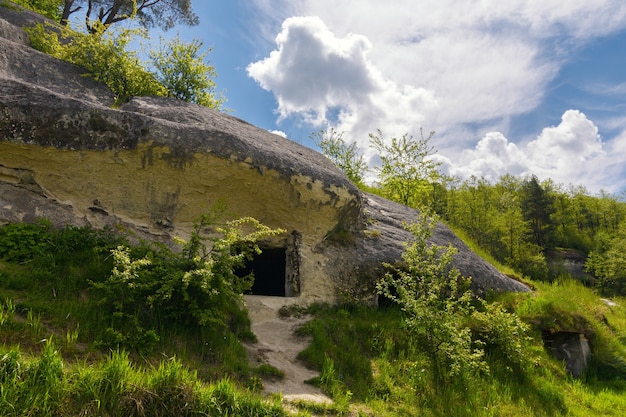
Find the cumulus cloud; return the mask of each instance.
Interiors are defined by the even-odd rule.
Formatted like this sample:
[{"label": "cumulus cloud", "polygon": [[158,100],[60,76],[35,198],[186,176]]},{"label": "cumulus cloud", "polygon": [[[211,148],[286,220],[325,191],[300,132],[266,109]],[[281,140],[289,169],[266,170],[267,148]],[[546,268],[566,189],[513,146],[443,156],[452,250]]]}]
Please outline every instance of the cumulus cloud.
[{"label": "cumulus cloud", "polygon": [[[430,125],[426,128],[441,131],[455,124],[491,120],[529,111],[540,103],[546,84],[555,76],[571,42],[561,46],[549,41],[553,38],[586,39],[602,35],[626,26],[626,5],[616,0],[590,0],[586,1],[538,0],[484,1],[479,4],[452,0],[395,1],[393,6],[376,0],[362,0],[358,4],[326,0],[298,0],[273,3],[274,16],[277,10],[311,16],[286,19],[276,40],[277,48],[269,57],[250,66],[249,74],[268,90],[273,92],[279,101],[278,113],[283,117],[300,112],[306,121],[318,123],[325,121],[324,107],[343,106],[355,126],[355,118],[369,118],[376,114],[377,127],[384,128],[386,119],[376,107],[377,100],[362,100],[357,112],[346,99],[361,100],[376,86],[385,89],[384,82],[395,84],[391,91],[410,91],[420,96],[426,93],[438,103],[436,107],[397,106],[394,119],[402,119],[413,130],[424,122]],[[256,0],[262,9],[268,11],[267,0]],[[399,103],[392,93],[389,101]]]},{"label": "cumulus cloud", "polygon": [[615,141],[608,153],[599,135],[597,126],[581,112],[577,110],[567,110],[562,116],[561,121],[558,125],[545,128],[535,139],[522,146],[515,145],[500,132],[489,132],[470,150],[465,150],[453,164],[450,159],[444,158],[442,160],[448,173],[465,178],[472,176],[483,177],[491,181],[496,181],[506,173],[518,176],[534,174],[543,179],[551,179],[558,183],[567,184],[586,184],[594,191],[605,190],[615,192],[624,186],[623,179],[617,182],[615,177],[623,174],[622,154],[619,153],[619,147],[626,147],[626,134],[623,141]]},{"label": "cumulus cloud", "polygon": [[278,130],[269,130],[269,132],[282,137],[285,138],[287,138],[287,134],[285,132]]},{"label": "cumulus cloud", "polygon": [[373,126],[397,126],[396,130],[407,129],[423,120],[423,113],[437,107],[437,101],[432,91],[409,85],[399,85],[390,79],[384,78],[368,57],[372,45],[365,36],[350,33],[339,38],[317,17],[292,17],[285,20],[281,31],[276,38],[276,49],[265,59],[250,64],[247,69],[249,75],[257,81],[261,87],[274,93],[278,103],[277,111],[281,119],[296,114],[315,127],[328,122],[333,112],[340,130],[350,131],[352,137],[367,137]]},{"label": "cumulus cloud", "polygon": [[620,0],[525,0],[466,2],[451,0],[397,0],[391,4],[373,0],[362,0],[357,3],[332,0],[255,0],[261,9],[284,20],[274,40],[274,50],[266,57],[249,65],[248,74],[276,97],[278,119],[293,118],[317,127],[329,124],[358,142],[364,150],[367,146],[367,134],[380,127],[387,136],[418,133],[420,128],[437,131],[432,143],[440,152],[439,158],[447,160],[456,172],[496,178],[505,171],[515,174],[527,172],[555,175],[554,179],[570,183],[587,177],[580,173],[614,157],[606,153],[616,139],[601,141],[596,125],[579,112],[566,111],[559,125],[544,129],[532,142],[506,137],[509,120],[535,110],[542,103],[547,87],[578,48],[599,37],[626,29],[626,3]]}]

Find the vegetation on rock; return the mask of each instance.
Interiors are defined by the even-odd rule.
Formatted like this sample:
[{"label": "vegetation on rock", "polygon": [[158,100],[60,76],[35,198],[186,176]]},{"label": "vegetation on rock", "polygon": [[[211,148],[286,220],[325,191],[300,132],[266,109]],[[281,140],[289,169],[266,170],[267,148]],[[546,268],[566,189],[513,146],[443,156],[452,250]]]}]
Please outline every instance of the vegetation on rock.
[{"label": "vegetation on rock", "polygon": [[[88,33],[82,33],[65,26],[38,24],[24,30],[28,32],[33,48],[84,68],[88,76],[107,85],[115,95],[117,103],[125,103],[133,97],[146,96],[168,96],[220,110],[224,107],[225,97],[215,91],[215,79],[217,75],[214,66],[208,64],[207,56],[210,51],[201,53],[203,43],[197,40],[187,43],[176,37],[168,41],[162,41],[160,49],[149,51],[150,65],[141,61],[137,53],[129,49],[129,45],[147,36],[145,30],[124,28],[120,29],[109,29],[112,23],[129,18],[137,19],[145,26],[162,25],[171,26],[185,14],[187,23],[195,22],[197,18],[191,11],[189,1],[133,2],[116,2],[109,8],[105,8],[107,2],[97,2],[104,14],[93,21],[88,19]],[[42,0],[23,0],[16,3],[36,11],[53,20],[57,20],[62,6],[67,10],[74,6],[81,8],[78,1]],[[135,10],[129,15],[123,11],[130,7]],[[150,15],[143,9],[154,9]],[[94,6],[89,0],[89,11]],[[156,18],[164,19],[160,24]]]}]

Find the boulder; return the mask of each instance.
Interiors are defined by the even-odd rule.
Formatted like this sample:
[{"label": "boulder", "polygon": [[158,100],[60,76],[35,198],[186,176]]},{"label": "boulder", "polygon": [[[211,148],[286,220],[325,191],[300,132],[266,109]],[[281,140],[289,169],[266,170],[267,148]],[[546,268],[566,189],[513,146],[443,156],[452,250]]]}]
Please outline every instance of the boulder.
[{"label": "boulder", "polygon": [[558,360],[563,362],[566,368],[567,372],[576,378],[580,378],[587,369],[591,354],[589,343],[584,334],[577,332],[554,332],[556,333],[544,334],[543,337],[547,350]]},{"label": "boulder", "polygon": [[[382,274],[381,262],[397,263],[409,234],[401,223],[413,221],[419,212],[358,190],[324,155],[229,115],[174,99],[139,97],[115,109],[112,94],[106,87],[82,75],[81,69],[36,51],[16,40],[21,29],[0,5],[0,93],[0,222],[30,221],[44,216],[57,225],[114,226],[138,237],[173,244],[174,237],[188,237],[194,222],[215,203],[224,201],[234,217],[251,216],[271,227],[288,230],[282,237],[263,243],[266,254],[255,260],[258,293],[299,297],[302,303],[318,301],[334,302],[343,289],[363,290],[374,300],[373,284]],[[432,239],[435,244],[452,244],[460,250],[454,261],[464,275],[472,277],[475,291],[528,291],[526,286],[505,276],[468,249],[444,224],[438,224]]]}]

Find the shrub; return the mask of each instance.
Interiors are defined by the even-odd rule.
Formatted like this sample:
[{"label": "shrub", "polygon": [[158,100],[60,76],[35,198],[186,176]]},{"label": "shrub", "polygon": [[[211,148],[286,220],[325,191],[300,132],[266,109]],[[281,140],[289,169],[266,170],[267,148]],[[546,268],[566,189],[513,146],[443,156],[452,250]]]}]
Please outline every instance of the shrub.
[{"label": "shrub", "polygon": [[199,104],[211,108],[220,109],[224,101],[223,97],[215,94],[215,84],[213,80],[217,75],[214,66],[204,63],[209,52],[203,53],[199,52],[204,44],[200,41],[196,40],[189,43],[182,42],[178,36],[161,46],[160,50],[151,52],[150,56],[152,64],[156,71],[156,78],[168,91],[171,96],[185,101]]},{"label": "shrub", "polygon": [[8,224],[0,228],[0,258],[10,262],[21,263],[31,260],[37,255],[45,252],[49,246],[51,241],[51,225],[49,221],[45,220],[39,220],[34,223],[16,223]]},{"label": "shrub", "polygon": [[[235,269],[241,266],[252,253],[261,252],[256,241],[284,232],[268,228],[253,218],[244,218],[217,224],[217,217],[213,213],[203,216],[197,223],[189,241],[182,243],[182,252],[175,253],[163,246],[154,244],[132,249],[121,245],[112,251],[114,265],[111,275],[102,282],[91,282],[91,293],[97,301],[102,320],[109,320],[110,326],[100,337],[102,347],[124,347],[147,353],[158,343],[160,331],[171,325],[181,326],[186,329],[193,329],[207,345],[230,340],[229,333],[233,332],[241,337],[250,337],[249,323],[242,296],[252,286],[253,276],[240,277],[235,274]],[[212,229],[212,236],[203,235],[207,229]]]},{"label": "shrub", "polygon": [[145,34],[141,30],[125,29],[105,31],[104,26],[100,24],[95,26],[95,34],[84,34],[62,27],[56,26],[52,28],[39,24],[27,30],[33,47],[41,51],[84,68],[88,76],[108,86],[114,94],[117,103],[123,103],[136,96],[166,96],[168,93],[166,88],[158,82],[152,74],[146,70],[135,52],[131,52],[127,48],[130,43]]},{"label": "shrub", "polygon": [[[443,247],[429,244],[427,240],[431,235],[436,220],[423,215],[417,223],[406,226],[413,236],[413,241],[407,243],[402,256],[406,266],[401,269],[393,268],[393,272],[388,272],[378,286],[379,292],[400,305],[406,314],[405,322],[410,333],[427,353],[431,362],[435,386],[443,386],[455,381],[462,381],[473,374],[487,370],[482,344],[472,341],[470,330],[466,324],[474,310],[468,279],[463,278],[451,264],[455,251],[451,246]],[[393,267],[387,263],[388,269]]]}]

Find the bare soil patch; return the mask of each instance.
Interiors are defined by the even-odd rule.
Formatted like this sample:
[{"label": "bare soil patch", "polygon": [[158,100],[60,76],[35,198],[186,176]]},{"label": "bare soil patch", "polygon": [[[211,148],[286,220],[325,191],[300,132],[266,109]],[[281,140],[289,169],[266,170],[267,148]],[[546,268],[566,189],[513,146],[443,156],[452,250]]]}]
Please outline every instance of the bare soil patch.
[{"label": "bare soil patch", "polygon": [[249,360],[252,365],[269,364],[283,371],[285,375],[282,380],[263,380],[264,390],[268,393],[282,393],[284,399],[288,401],[299,400],[322,402],[330,402],[332,401],[317,388],[304,382],[319,375],[316,371],[306,368],[302,362],[297,359],[297,355],[308,346],[309,342],[307,338],[296,335],[295,330],[301,325],[310,319],[310,317],[279,317],[278,311],[283,306],[294,304],[294,299],[282,297],[254,296],[246,296],[246,301],[252,323],[252,330],[258,338],[257,343],[245,345],[248,351]]}]

